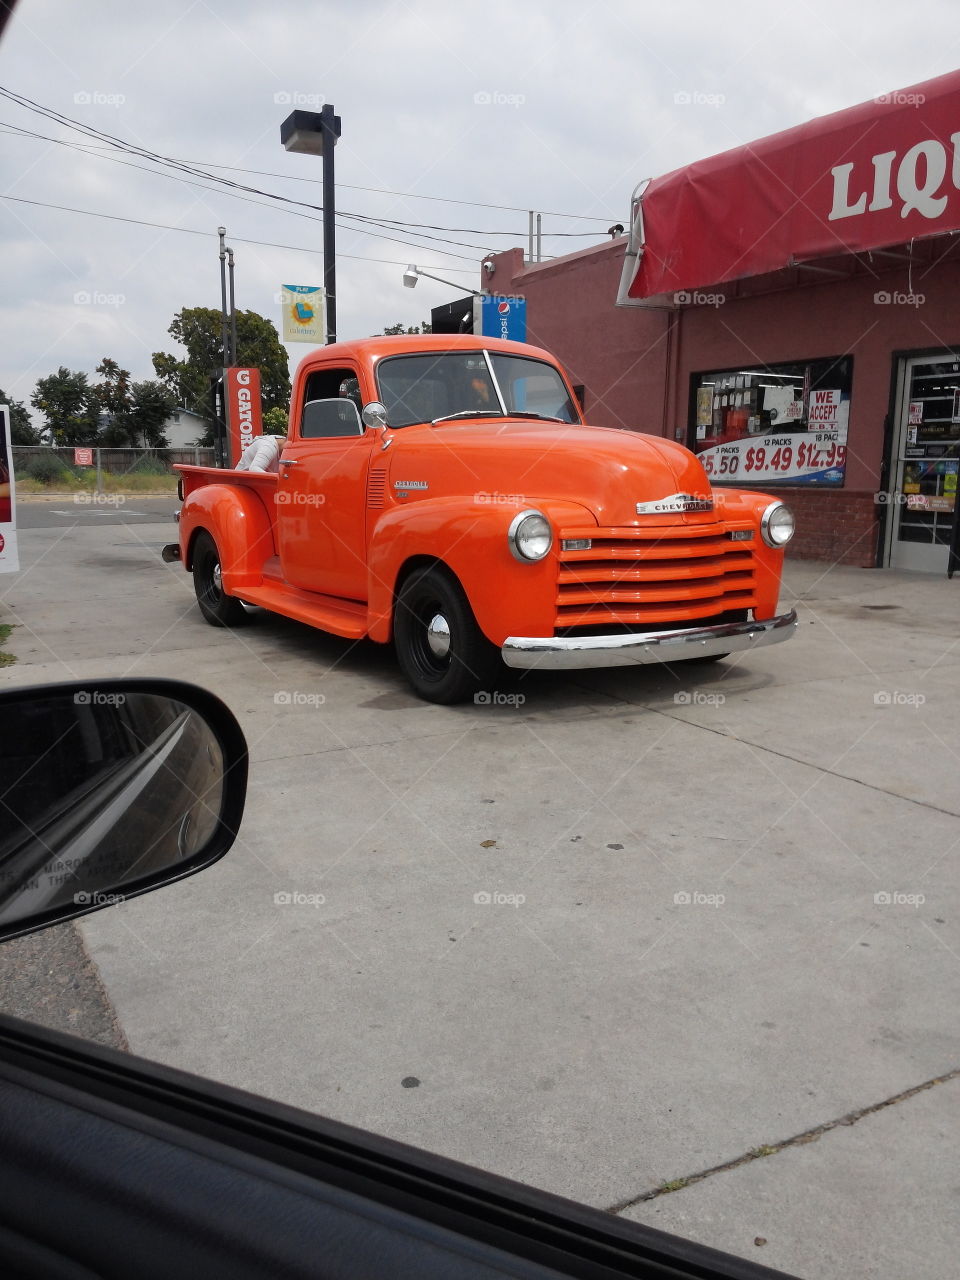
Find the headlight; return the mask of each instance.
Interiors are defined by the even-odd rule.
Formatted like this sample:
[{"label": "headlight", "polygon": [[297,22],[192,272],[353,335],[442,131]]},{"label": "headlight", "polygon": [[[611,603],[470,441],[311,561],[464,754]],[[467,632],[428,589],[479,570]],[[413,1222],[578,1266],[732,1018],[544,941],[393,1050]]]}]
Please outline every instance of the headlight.
[{"label": "headlight", "polygon": [[792,512],[783,502],[777,501],[770,504],[764,511],[761,518],[760,527],[762,538],[768,546],[775,548],[783,548],[793,536],[795,531],[795,520]]},{"label": "headlight", "polygon": [[511,552],[516,559],[525,562],[539,561],[546,556],[552,546],[553,536],[549,522],[543,514],[535,510],[527,510],[518,514],[510,524],[508,532],[508,542]]}]

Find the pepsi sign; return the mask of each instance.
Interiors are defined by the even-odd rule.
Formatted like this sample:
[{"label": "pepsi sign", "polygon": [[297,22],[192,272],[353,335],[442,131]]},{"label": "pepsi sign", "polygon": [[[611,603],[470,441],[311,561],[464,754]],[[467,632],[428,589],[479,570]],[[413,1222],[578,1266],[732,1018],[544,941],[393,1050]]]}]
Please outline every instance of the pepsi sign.
[{"label": "pepsi sign", "polygon": [[521,342],[526,342],[526,299],[515,297],[495,296],[484,296],[481,300],[481,336],[496,337]]}]

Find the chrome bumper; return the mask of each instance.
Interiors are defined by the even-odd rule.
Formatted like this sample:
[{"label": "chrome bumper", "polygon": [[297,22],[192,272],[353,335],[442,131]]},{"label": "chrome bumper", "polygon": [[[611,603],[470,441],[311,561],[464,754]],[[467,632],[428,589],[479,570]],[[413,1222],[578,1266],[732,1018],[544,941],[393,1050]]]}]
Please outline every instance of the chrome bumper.
[{"label": "chrome bumper", "polygon": [[797,628],[797,614],[792,611],[768,620],[723,624],[698,628],[636,634],[566,637],[508,637],[500,651],[506,665],[513,668],[557,670],[582,669],[672,662],[701,659],[778,643],[790,638]]}]

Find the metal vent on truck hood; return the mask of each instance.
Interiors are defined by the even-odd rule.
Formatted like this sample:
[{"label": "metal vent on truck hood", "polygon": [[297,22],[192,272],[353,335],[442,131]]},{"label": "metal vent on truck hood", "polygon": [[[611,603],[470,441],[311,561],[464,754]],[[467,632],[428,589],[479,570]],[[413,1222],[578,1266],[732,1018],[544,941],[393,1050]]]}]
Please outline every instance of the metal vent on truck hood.
[{"label": "metal vent on truck hood", "polygon": [[386,482],[386,469],[374,469],[369,472],[367,484],[367,507],[373,509],[383,508],[385,500]]}]

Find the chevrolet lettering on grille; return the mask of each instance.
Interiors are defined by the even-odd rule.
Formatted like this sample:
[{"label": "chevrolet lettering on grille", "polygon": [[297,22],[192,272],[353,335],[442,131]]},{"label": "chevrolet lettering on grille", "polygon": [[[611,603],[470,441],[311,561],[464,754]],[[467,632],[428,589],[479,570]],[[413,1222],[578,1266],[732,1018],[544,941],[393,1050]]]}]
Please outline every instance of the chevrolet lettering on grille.
[{"label": "chevrolet lettering on grille", "polygon": [[664,498],[635,504],[637,515],[652,514],[670,514],[690,512],[708,512],[713,510],[713,503],[711,498],[684,493],[677,493]]}]

